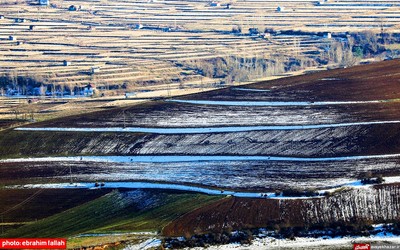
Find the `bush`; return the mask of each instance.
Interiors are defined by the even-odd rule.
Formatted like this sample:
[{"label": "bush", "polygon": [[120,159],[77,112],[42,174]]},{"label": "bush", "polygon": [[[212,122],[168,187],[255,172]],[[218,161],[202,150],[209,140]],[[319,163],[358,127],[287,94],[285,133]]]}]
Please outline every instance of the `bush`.
[{"label": "bush", "polygon": [[309,189],[302,191],[303,190],[291,189],[287,189],[282,191],[282,195],[285,196],[289,197],[304,196],[312,197],[317,196],[320,194],[313,189]]},{"label": "bush", "polygon": [[379,177],[363,178],[361,181],[361,182],[363,185],[372,184],[380,184],[384,182],[384,180],[382,176],[377,176]]}]

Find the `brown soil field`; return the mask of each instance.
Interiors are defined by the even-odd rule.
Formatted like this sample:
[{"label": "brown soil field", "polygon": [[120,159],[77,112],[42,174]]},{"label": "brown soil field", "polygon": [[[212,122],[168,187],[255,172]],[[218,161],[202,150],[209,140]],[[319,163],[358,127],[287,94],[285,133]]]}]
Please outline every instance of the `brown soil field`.
[{"label": "brown soil field", "polygon": [[[273,125],[297,125],[398,121],[400,117],[398,61],[394,60],[352,68],[333,70],[315,74],[288,78],[238,87],[234,87],[175,98],[181,100],[284,101],[363,101],[380,100],[380,102],[294,106],[238,106],[178,103],[173,100],[156,100],[136,105],[107,109],[91,113],[68,116],[31,124],[24,127],[92,128],[125,127],[160,127],[167,128],[248,126]],[[385,123],[332,127],[284,130],[279,129],[241,132],[236,131],[226,132],[187,134],[182,133],[168,134],[159,133],[83,132],[18,131],[9,129],[0,132],[0,154],[2,159],[55,156],[147,156],[151,157],[204,156],[237,156],[326,157],[367,156],[400,153],[400,123]],[[61,182],[69,182],[69,168],[75,182],[92,182],[142,181],[186,184],[229,190],[251,190],[270,191],[292,188],[306,189],[311,188],[321,189],[353,181],[368,173],[386,177],[400,174],[398,155],[384,158],[331,161],[259,160],[212,160],[160,162],[135,162],[128,158],[123,162],[104,162],[53,160],[38,162],[29,161],[21,162],[0,161],[0,183],[5,186],[10,185]],[[265,227],[273,224],[296,226],[304,226],[342,221],[363,220],[379,223],[398,220],[400,215],[399,199],[400,187],[397,183],[372,187],[348,188],[321,198],[287,199],[252,199],[229,197],[185,214],[164,228],[164,234],[168,236],[180,236],[187,232],[191,234],[244,228]],[[245,91],[261,89],[270,91]]]},{"label": "brown soil field", "polygon": [[[64,132],[49,132],[21,131],[8,133],[2,132],[3,138],[0,142],[0,151],[2,158],[83,155],[123,155],[127,156],[142,155],[253,155],[307,157],[334,157],[364,155],[395,154],[400,151],[400,124],[377,124],[332,128],[325,128],[283,131],[276,130],[266,131],[256,131],[229,133],[174,134],[156,134],[138,133]],[[7,147],[12,142],[13,146]]]},{"label": "brown soil field", "polygon": [[269,90],[269,92],[263,92],[235,91],[230,88],[206,93],[201,93],[188,96],[184,99],[205,99],[210,100],[214,99],[223,100],[248,100],[289,101],[358,101],[381,100],[398,99],[400,96],[400,83],[399,60],[390,60],[381,62],[339,69],[318,72],[316,73],[290,77],[269,81],[245,85],[245,87],[250,88]]},{"label": "brown soil field", "polygon": [[335,162],[298,162],[284,161],[280,162],[256,161],[239,161],[223,162],[211,161],[207,162],[185,163],[178,162],[174,163],[120,163],[68,162],[57,161],[47,162],[2,163],[0,169],[1,183],[8,186],[31,184],[55,183],[59,182],[65,183],[70,181],[69,168],[71,166],[73,182],[87,182],[92,183],[102,181],[106,183],[120,181],[139,181],[186,184],[193,186],[199,186],[212,187],[218,189],[253,191],[263,192],[281,190],[295,187],[299,189],[334,187],[340,183],[347,183],[352,179],[357,179],[369,173],[375,176],[380,175],[386,176],[399,175],[398,165],[400,161],[397,156],[393,158]]},{"label": "brown soil field", "polygon": [[269,226],[278,225],[285,227],[300,227],[327,224],[340,221],[344,222],[357,221],[373,221],[376,223],[399,218],[399,208],[398,196],[400,189],[399,184],[393,185],[379,185],[370,191],[360,190],[347,190],[324,198],[284,200],[258,199],[250,199],[233,197],[229,197],[193,211],[184,215],[172,222],[163,229],[163,234],[167,236],[176,236],[192,234],[199,234],[209,232],[217,232],[230,231],[238,229],[243,229],[260,228]]},{"label": "brown soil field", "polygon": [[[399,89],[397,67],[398,61],[394,60],[347,69],[332,70],[311,75],[299,76],[242,86],[248,89],[271,89],[270,92],[243,91],[236,87],[185,96],[178,99],[197,100],[242,100],[295,101],[302,100],[331,101],[364,101],[388,98],[394,100],[385,102],[310,106],[240,106],[202,105],[159,100],[126,107],[109,109],[85,114],[69,116],[32,124],[28,127],[81,127],[85,128],[130,127],[195,127],[327,124],[400,120],[400,103],[394,93]],[[400,124],[381,124],[357,125],[339,127],[287,130],[269,130],[219,133],[175,134],[102,132],[63,132],[6,130],[1,132],[0,153],[2,158],[91,155],[148,156],[158,155],[179,156],[189,155],[212,156],[228,155],[251,156],[311,157],[315,158],[396,154],[400,152]],[[398,174],[398,157],[391,158],[333,162],[252,161],[220,162],[211,161],[196,163],[88,163],[83,162],[1,163],[2,182],[9,184],[24,184],[28,182],[41,182],[47,175],[59,180],[68,180],[67,174],[59,174],[58,170],[66,172],[72,166],[75,178],[80,181],[115,180],[176,182],[229,188],[230,184],[224,178],[236,180],[231,188],[270,190],[287,187],[292,185],[320,187],[325,178],[332,182],[338,178],[357,178],[369,171],[375,174],[393,175]],[[353,89],[363,89],[363,96]],[[374,87],[375,82],[380,86],[379,91]],[[160,169],[164,170],[163,175],[158,174]],[[320,80],[339,78],[343,80]],[[322,86],[330,90],[323,91]]]},{"label": "brown soil field", "polygon": [[276,80],[247,85],[243,88],[269,89],[269,92],[238,91],[236,87],[222,89],[179,97],[179,99],[194,100],[267,101],[290,101],[294,102],[303,101],[313,102],[320,101],[371,101],[375,100],[383,102],[334,105],[323,105],[303,107],[296,106],[276,107],[202,105],[156,101],[134,106],[106,110],[48,121],[30,125],[34,127],[120,127],[125,122],[126,126],[163,127],[185,127],[243,125],[281,125],[293,123],[302,124],[341,123],[345,122],[368,121],[399,119],[400,115],[400,104],[399,99],[400,93],[398,60],[394,60],[350,68],[326,71],[313,74],[284,78]]}]

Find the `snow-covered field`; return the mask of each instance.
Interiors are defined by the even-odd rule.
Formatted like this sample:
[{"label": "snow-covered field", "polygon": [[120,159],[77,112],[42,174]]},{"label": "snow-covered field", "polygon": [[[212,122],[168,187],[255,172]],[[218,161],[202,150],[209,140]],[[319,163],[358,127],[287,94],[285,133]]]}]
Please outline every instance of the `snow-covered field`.
[{"label": "snow-covered field", "polygon": [[383,124],[400,124],[400,120],[394,120],[392,121],[381,121],[359,122],[348,123],[326,124],[290,125],[271,126],[234,126],[212,127],[193,127],[189,128],[185,127],[179,128],[175,127],[167,128],[134,127],[115,127],[93,128],[76,127],[76,128],[71,127],[67,128],[57,127],[39,127],[31,128],[25,127],[17,128],[14,130],[23,131],[50,131],[73,132],[126,132],[137,133],[139,132],[144,133],[167,134],[187,134],[210,133],[229,133],[255,131],[278,130],[301,130],[312,129],[335,128],[354,126],[376,125]]},{"label": "snow-covered field", "polygon": [[165,163],[188,162],[200,162],[207,161],[205,162],[216,161],[214,162],[223,161],[275,161],[298,162],[321,162],[344,161],[366,160],[371,159],[390,159],[400,157],[400,154],[385,154],[381,155],[365,155],[355,156],[333,157],[289,157],[267,156],[242,156],[220,155],[188,155],[184,156],[178,155],[148,155],[126,156],[79,156],[57,157],[43,157],[19,158],[0,160],[0,163],[37,162],[77,162],[81,161],[86,162],[103,162],[126,163],[131,162],[138,163],[136,162],[149,163]]},{"label": "snow-covered field", "polygon": [[[296,237],[293,239],[279,238],[268,236],[262,234],[255,237],[251,244],[247,244],[243,245],[239,243],[234,243],[222,245],[218,245],[203,247],[186,248],[184,249],[200,250],[204,249],[211,250],[228,250],[232,249],[245,250],[285,249],[311,249],[315,250],[320,249],[326,250],[333,249],[353,249],[353,244],[370,244],[372,249],[378,249],[377,247],[381,247],[380,249],[396,249],[400,248],[400,237],[389,232],[383,226],[383,224],[378,224],[374,225],[374,232],[371,236],[365,237],[367,236],[360,237],[342,236],[332,237],[327,234],[326,236],[314,237]],[[148,249],[151,247],[156,247],[161,245],[161,241],[156,238],[150,238],[138,244],[126,246],[124,250]]]},{"label": "snow-covered field", "polygon": [[390,100],[382,100],[360,101],[337,101],[315,102],[294,102],[287,101],[289,102],[269,101],[229,101],[193,100],[184,100],[172,99],[166,101],[181,103],[185,103],[201,105],[208,105],[231,106],[269,106],[276,107],[299,106],[316,106],[339,105],[343,105],[366,104],[372,104],[386,102]]},{"label": "snow-covered field", "polygon": [[[398,173],[398,157],[356,160],[330,161],[274,161],[265,156],[263,160],[254,160],[247,161],[245,157],[228,157],[224,160],[212,161],[213,157],[208,158],[183,156],[179,159],[172,156],[144,156],[136,158],[131,156],[105,157],[75,157],[58,157],[14,159],[0,161],[10,167],[1,167],[0,172],[6,174],[10,171],[17,175],[24,176],[30,176],[26,183],[31,183],[33,177],[37,182],[41,182],[45,179],[51,181],[58,182],[72,178],[76,181],[85,182],[105,181],[110,182],[120,181],[124,182],[131,181],[161,182],[209,186],[227,189],[245,189],[252,190],[285,189],[293,187],[302,188],[313,188],[324,189],[351,182],[367,171],[380,171]],[[44,171],[49,172],[48,176],[44,178],[40,173]],[[65,173],[72,169],[72,176]],[[34,174],[36,170],[38,175]]]},{"label": "snow-covered field", "polygon": [[[162,108],[157,106],[139,110],[127,110],[124,115],[127,127],[199,127],[228,126],[285,125],[327,124],[336,123],[355,122],[353,115],[345,113],[340,106],[311,106],[306,108],[302,106],[287,106],[283,107],[261,106],[231,106],[205,105],[199,105],[186,103],[164,102]],[[76,120],[71,120],[63,121],[61,125],[56,124],[48,127],[120,127],[123,123],[123,114],[120,112],[108,113],[110,111],[104,111],[94,122],[93,119],[88,120],[84,118]]]},{"label": "snow-covered field", "polygon": [[212,246],[205,248],[190,248],[198,250],[202,249],[215,250],[227,250],[231,249],[250,250],[281,249],[311,249],[316,250],[322,249],[326,250],[333,249],[353,249],[353,243],[371,243],[372,250],[374,245],[388,245],[398,247],[400,247],[400,237],[392,235],[385,236],[381,235],[375,235],[377,236],[363,237],[339,237],[335,238],[323,237],[318,238],[304,237],[296,237],[295,240],[285,239],[278,239],[271,237],[257,238],[249,245],[231,244],[216,246]]},{"label": "snow-covered field", "polygon": [[[118,188],[147,189],[164,189],[186,191],[203,193],[211,195],[221,195],[226,196],[226,195],[238,197],[253,198],[291,199],[319,198],[324,197],[324,193],[328,192],[332,193],[346,188],[359,189],[359,188],[366,189],[373,187],[373,185],[362,185],[361,181],[353,180],[355,181],[340,184],[333,188],[328,189],[316,190],[319,195],[310,197],[304,196],[290,196],[276,195],[275,193],[245,192],[238,192],[211,188],[207,188],[187,185],[144,182],[109,182],[96,185],[95,183],[62,183],[40,184],[30,184],[7,187],[10,188],[34,188],[49,189],[53,188],[58,189],[77,189],[84,188],[86,189],[103,188],[113,189]],[[393,177],[387,177],[384,182],[385,184],[400,183],[400,176]]]}]

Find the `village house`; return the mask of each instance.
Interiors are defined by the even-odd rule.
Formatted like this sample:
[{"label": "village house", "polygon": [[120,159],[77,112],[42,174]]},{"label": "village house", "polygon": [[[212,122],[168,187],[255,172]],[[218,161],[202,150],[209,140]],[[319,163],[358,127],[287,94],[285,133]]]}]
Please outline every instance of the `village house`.
[{"label": "village house", "polygon": [[96,92],[96,88],[94,84],[88,84],[88,85],[84,87],[83,94],[85,96],[93,96]]},{"label": "village house", "polygon": [[210,5],[212,7],[219,7],[221,4],[218,2],[211,2]]}]

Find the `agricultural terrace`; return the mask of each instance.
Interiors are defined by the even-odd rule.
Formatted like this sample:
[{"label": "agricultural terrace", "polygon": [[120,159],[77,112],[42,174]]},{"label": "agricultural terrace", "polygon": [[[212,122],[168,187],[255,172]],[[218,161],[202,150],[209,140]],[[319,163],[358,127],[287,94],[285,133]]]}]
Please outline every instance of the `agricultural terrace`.
[{"label": "agricultural terrace", "polygon": [[[30,78],[37,82],[58,85],[71,90],[76,87],[80,88],[90,83],[96,84],[97,88],[104,90],[119,88],[134,90],[148,89],[155,85],[160,89],[193,87],[194,83],[202,86],[222,82],[228,83],[249,80],[280,74],[292,68],[292,62],[294,57],[299,65],[293,69],[298,70],[317,65],[316,57],[333,59],[329,48],[338,38],[331,39],[323,34],[330,32],[334,34],[364,31],[395,33],[399,31],[400,1],[306,1],[241,1],[223,2],[218,6],[211,6],[210,1],[106,1],[70,1],[58,0],[50,1],[50,6],[38,6],[34,0],[1,3],[0,36],[0,74],[6,76],[18,86],[18,76]],[[279,31],[302,31],[313,33],[292,35]],[[266,29],[275,30],[270,34],[259,36]],[[27,90],[19,89],[17,94],[25,94]],[[242,32],[232,33],[233,28]],[[253,33],[249,34],[249,28],[253,28]],[[216,65],[223,63],[224,67]],[[332,62],[339,62],[336,58]]]},{"label": "agricultural terrace", "polygon": [[[398,222],[400,207],[399,199],[400,159],[399,59],[291,77],[170,98],[162,98],[137,105],[129,105],[51,119],[0,131],[0,201],[3,237],[69,237],[69,247],[97,246],[110,243],[126,245],[158,240],[158,244],[169,245],[168,241],[161,243],[160,237],[186,236],[267,228],[289,238],[296,235],[284,233],[297,227],[310,238],[307,229],[319,229],[319,237],[379,234],[370,224]],[[88,103],[101,103],[103,99],[97,98]],[[388,225],[397,230],[397,223]],[[214,239],[213,244],[222,242]]]}]

